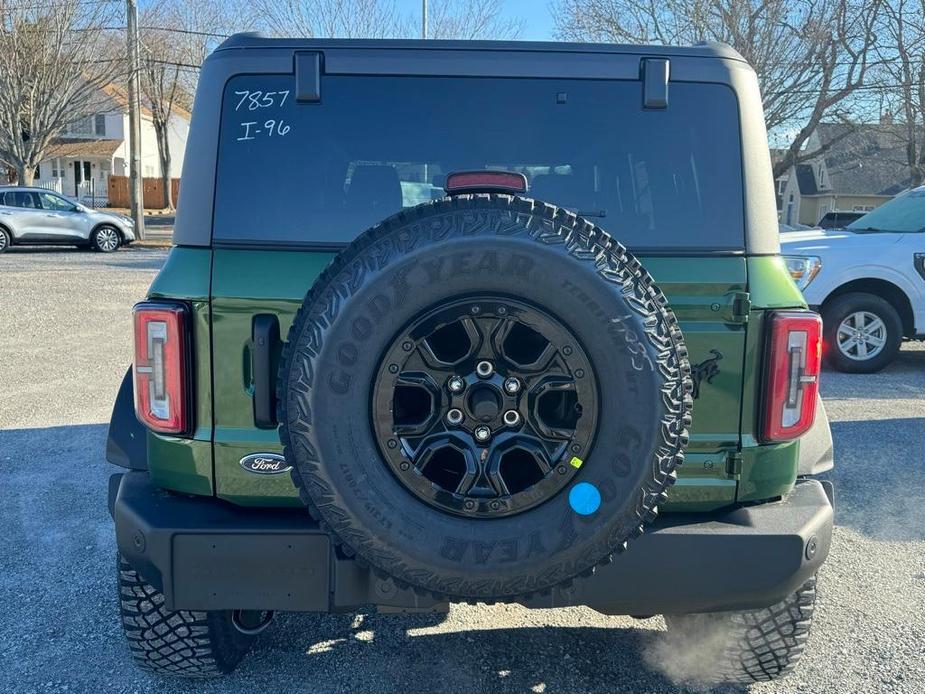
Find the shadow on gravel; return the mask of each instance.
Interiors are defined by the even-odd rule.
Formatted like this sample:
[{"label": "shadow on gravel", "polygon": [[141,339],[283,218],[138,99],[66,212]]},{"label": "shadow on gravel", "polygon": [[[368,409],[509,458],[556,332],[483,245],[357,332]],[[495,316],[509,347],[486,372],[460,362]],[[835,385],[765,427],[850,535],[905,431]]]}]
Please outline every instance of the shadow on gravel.
[{"label": "shadow on gravel", "polygon": [[[460,608],[449,623],[456,630],[443,634],[445,615],[333,615],[283,614],[257,640],[256,646],[231,676],[207,683],[148,676],[133,666],[117,620],[112,525],[106,509],[106,480],[117,469],[103,461],[107,424],[0,430],[0,474],[5,501],[0,506],[0,601],[4,606],[0,628],[0,692],[96,691],[159,692],[312,692],[318,694],[365,692],[527,692],[605,694],[617,692],[690,692],[672,682],[683,662],[702,662],[695,643],[685,652],[666,650],[659,621],[640,623],[639,628],[629,627],[626,619],[614,620],[615,628],[541,626],[471,629],[472,620],[486,624],[482,609]],[[495,624],[523,624],[522,614],[502,608],[497,608]],[[580,612],[568,620],[583,620]]]},{"label": "shadow on gravel", "polygon": [[[378,682],[383,691],[430,692],[664,692],[706,691],[731,693],[748,691],[738,687],[692,689],[675,684],[669,677],[648,667],[650,653],[666,654],[659,646],[665,632],[644,629],[585,627],[532,627],[435,633],[429,629],[433,616],[386,616],[370,614],[355,622],[353,616],[332,616],[284,615],[260,638],[253,653],[240,665],[240,673],[230,677],[227,690],[236,690],[239,675],[271,686],[282,668],[300,684],[300,690],[316,692],[341,691],[342,677],[355,679],[356,692]],[[673,673],[672,663],[663,663],[665,672]]]},{"label": "shadow on gravel", "polygon": [[835,469],[827,476],[835,482],[835,518],[838,525],[848,526],[877,540],[908,541],[925,539],[925,470],[923,466],[922,441],[925,434],[925,418],[895,418],[891,419],[831,422],[836,462]]},{"label": "shadow on gravel", "polygon": [[6,249],[3,255],[6,257],[12,257],[16,255],[31,255],[40,254],[44,255],[57,254],[89,254],[94,252],[87,247],[61,246],[37,246],[29,245],[27,246],[12,246]]},{"label": "shadow on gravel", "polygon": [[820,380],[823,398],[855,399],[880,399],[925,398],[925,350],[902,349],[892,363],[880,372],[872,374],[852,374],[842,373],[827,369]]},{"label": "shadow on gravel", "polygon": [[159,270],[165,262],[168,248],[156,247],[132,246],[120,250],[112,254],[101,254],[86,248],[28,246],[30,247],[13,247],[4,252],[0,257],[0,262],[13,263],[16,256],[51,260],[57,256],[62,257],[70,264],[53,269],[66,269],[76,267],[75,263],[85,263],[89,265],[104,265],[117,268],[148,271]]},{"label": "shadow on gravel", "polygon": [[111,256],[107,256],[105,262],[107,266],[123,269],[150,271],[159,270],[165,263],[168,249],[136,247],[119,252]]}]

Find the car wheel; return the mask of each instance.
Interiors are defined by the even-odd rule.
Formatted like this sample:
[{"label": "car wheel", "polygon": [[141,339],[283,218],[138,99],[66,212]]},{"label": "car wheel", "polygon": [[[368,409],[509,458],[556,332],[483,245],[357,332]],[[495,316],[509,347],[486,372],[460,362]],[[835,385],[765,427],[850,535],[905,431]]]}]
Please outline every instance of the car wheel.
[{"label": "car wheel", "polygon": [[2,253],[8,249],[10,245],[10,237],[8,233],[4,228],[0,228],[0,253]]},{"label": "car wheel", "polygon": [[[294,481],[309,508],[344,551],[367,562],[377,572],[425,593],[469,600],[510,599],[543,591],[590,574],[640,534],[665,500],[687,442],[692,388],[686,347],[675,316],[649,274],[627,250],[587,220],[540,202],[504,196],[464,196],[422,205],[388,219],[355,240],[313,285],[293,324],[280,369],[282,438]],[[346,450],[352,465],[323,464]]]},{"label": "car wheel", "polygon": [[108,226],[102,226],[93,231],[92,237],[92,244],[95,249],[101,252],[108,253],[116,251],[121,244],[121,238],[118,231],[114,227]]},{"label": "car wheel", "polygon": [[849,293],[838,297],[823,307],[824,340],[826,345],[826,361],[834,368],[840,371],[854,373],[873,373],[881,370],[894,359],[902,340],[902,322],[896,309],[888,302],[880,297],[865,293]]}]

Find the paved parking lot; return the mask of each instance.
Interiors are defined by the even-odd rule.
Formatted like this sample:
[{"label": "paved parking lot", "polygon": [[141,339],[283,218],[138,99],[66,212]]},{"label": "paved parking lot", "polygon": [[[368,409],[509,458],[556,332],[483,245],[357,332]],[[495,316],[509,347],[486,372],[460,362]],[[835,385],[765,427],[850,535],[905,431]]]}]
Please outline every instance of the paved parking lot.
[{"label": "paved parking lot", "polygon": [[[27,250],[0,255],[0,576],[0,692],[60,691],[385,692],[683,692],[673,681],[682,662],[698,662],[696,642],[684,653],[666,652],[661,642],[662,619],[607,618],[585,609],[534,611],[508,606],[454,606],[446,619],[419,617],[282,615],[260,638],[258,647],[233,676],[217,682],[197,683],[152,678],[134,669],[122,641],[116,615],[112,526],[105,508],[106,479],[113,470],[103,459],[106,426],[116,391],[130,357],[130,306],[141,297],[166,255],[162,250],[125,250],[111,256],[75,251]],[[893,367],[875,377],[825,373],[823,389],[836,440],[837,529],[831,555],[820,578],[820,604],[807,656],[794,675],[778,684],[754,686],[751,692],[924,692],[925,681],[925,347],[908,344]]]}]

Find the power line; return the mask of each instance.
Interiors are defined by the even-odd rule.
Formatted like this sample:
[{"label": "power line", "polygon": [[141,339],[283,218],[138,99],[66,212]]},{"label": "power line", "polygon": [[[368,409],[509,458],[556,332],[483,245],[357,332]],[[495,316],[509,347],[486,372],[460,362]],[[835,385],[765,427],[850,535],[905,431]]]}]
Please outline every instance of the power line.
[{"label": "power line", "polygon": [[159,31],[207,37],[216,38],[230,38],[229,34],[218,33],[193,30],[180,29],[176,28],[151,26],[147,26],[141,25],[139,29],[150,31]]},{"label": "power line", "polygon": [[[49,10],[60,9],[61,3],[50,2],[46,3],[36,4],[27,6],[5,7],[0,8],[3,11],[9,13],[36,10]],[[121,3],[121,0],[71,0],[71,4],[80,5],[111,5]]]},{"label": "power line", "polygon": [[[139,30],[152,31],[157,31],[181,34],[225,39],[232,35],[219,33],[166,27],[139,25]],[[87,31],[125,31],[126,26],[103,26],[99,27],[89,27],[68,29],[68,31],[82,32]]]},{"label": "power line", "polygon": [[[791,89],[776,91],[763,91],[764,96],[779,96],[793,94],[818,95],[832,93],[840,91],[839,87],[827,90],[815,89]],[[868,84],[855,86],[849,91],[885,91],[893,89],[901,89],[910,85],[900,84],[890,84],[883,83],[879,84]]]}]

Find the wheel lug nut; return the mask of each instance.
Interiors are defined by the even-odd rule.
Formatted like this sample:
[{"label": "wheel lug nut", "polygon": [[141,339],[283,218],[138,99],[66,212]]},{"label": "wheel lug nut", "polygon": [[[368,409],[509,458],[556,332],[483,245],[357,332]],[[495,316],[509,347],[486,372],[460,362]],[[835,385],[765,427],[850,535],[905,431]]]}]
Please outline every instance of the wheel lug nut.
[{"label": "wheel lug nut", "polygon": [[460,376],[454,376],[449,379],[448,386],[450,391],[454,393],[458,393],[462,391],[465,387],[465,382]]},{"label": "wheel lug nut", "polygon": [[489,361],[480,361],[476,367],[476,372],[479,377],[483,378],[487,378],[491,376],[494,371],[493,366]]},{"label": "wheel lug nut", "polygon": [[475,428],[474,435],[477,441],[481,442],[485,442],[489,440],[491,436],[491,431],[489,427],[483,425]]},{"label": "wheel lug nut", "polygon": [[503,418],[504,423],[508,426],[516,426],[520,421],[520,414],[515,410],[509,410],[504,413]]},{"label": "wheel lug nut", "polygon": [[504,388],[507,393],[513,395],[519,392],[521,385],[519,379],[512,377],[508,377],[504,382]]},{"label": "wheel lug nut", "polygon": [[462,423],[463,419],[463,414],[461,410],[457,408],[452,408],[447,412],[446,416],[446,420],[450,425],[456,426]]}]

